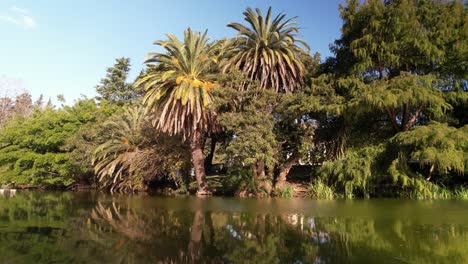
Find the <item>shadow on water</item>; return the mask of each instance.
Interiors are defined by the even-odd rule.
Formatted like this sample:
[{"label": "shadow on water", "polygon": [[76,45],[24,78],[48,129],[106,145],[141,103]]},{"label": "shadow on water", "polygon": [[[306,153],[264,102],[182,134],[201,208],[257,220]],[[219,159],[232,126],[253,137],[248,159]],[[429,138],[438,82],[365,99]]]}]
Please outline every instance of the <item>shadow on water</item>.
[{"label": "shadow on water", "polygon": [[287,200],[275,199],[196,198],[192,197],[168,198],[145,196],[111,196],[99,193],[33,192],[19,192],[13,197],[0,196],[0,263],[377,263],[468,263],[468,203],[460,201],[361,200],[355,201],[316,201],[296,199]]}]

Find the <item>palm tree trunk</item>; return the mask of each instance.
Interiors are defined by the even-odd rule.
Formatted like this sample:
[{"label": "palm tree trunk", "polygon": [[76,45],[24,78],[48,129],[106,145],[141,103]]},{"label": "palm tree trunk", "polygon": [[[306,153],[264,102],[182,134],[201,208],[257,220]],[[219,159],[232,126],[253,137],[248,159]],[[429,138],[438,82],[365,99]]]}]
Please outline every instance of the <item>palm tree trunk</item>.
[{"label": "palm tree trunk", "polygon": [[190,240],[188,248],[189,256],[191,262],[196,263],[199,258],[200,254],[201,246],[201,241],[203,233],[204,216],[202,212],[198,210],[195,213],[191,229],[190,236]]},{"label": "palm tree trunk", "polygon": [[195,175],[197,183],[198,190],[197,191],[197,195],[210,195],[211,193],[208,188],[205,171],[204,160],[201,141],[199,136],[194,136],[190,143],[191,149],[191,154],[193,166],[195,171]]}]

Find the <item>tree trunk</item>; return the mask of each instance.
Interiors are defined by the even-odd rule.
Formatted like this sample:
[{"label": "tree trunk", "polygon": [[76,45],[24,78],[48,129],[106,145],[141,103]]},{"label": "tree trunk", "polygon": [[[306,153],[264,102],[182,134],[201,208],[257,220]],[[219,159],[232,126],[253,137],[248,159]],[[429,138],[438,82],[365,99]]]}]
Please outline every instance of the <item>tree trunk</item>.
[{"label": "tree trunk", "polygon": [[391,122],[395,132],[397,133],[400,132],[400,129],[397,123],[396,122],[396,115],[393,109],[387,108],[386,107],[387,114]]},{"label": "tree trunk", "polygon": [[294,152],[287,160],[283,166],[281,167],[275,186],[276,189],[281,189],[284,185],[286,181],[286,177],[293,166],[295,164],[296,164],[301,157],[300,153],[298,152]]},{"label": "tree trunk", "polygon": [[207,156],[205,160],[205,166],[206,172],[212,172],[212,167],[214,155],[216,148],[217,138],[214,136],[212,136],[211,139],[210,148],[210,152]]},{"label": "tree trunk", "polygon": [[207,228],[208,226],[209,234],[208,234],[203,237],[208,237],[209,239],[209,245],[210,247],[214,247],[215,245],[215,229],[213,224],[212,213],[208,211],[206,212],[205,213],[205,221]]},{"label": "tree trunk", "polygon": [[200,254],[201,245],[201,241],[203,233],[204,216],[202,212],[200,211],[196,211],[194,217],[190,233],[190,239],[188,248],[189,256],[191,262],[196,263],[199,258]]},{"label": "tree trunk", "polygon": [[262,159],[258,161],[257,162],[255,166],[256,166],[256,173],[257,179],[264,179],[266,175],[265,170],[265,163],[263,159]]},{"label": "tree trunk", "polygon": [[410,112],[411,112],[409,104],[404,104],[402,107],[402,111],[401,122],[399,125],[397,122],[397,114],[395,110],[396,109],[386,108],[386,111],[389,118],[396,133],[408,131],[415,123],[419,117],[421,113],[422,109],[422,106],[418,107],[415,112],[413,116],[410,118]]},{"label": "tree trunk", "polygon": [[193,166],[195,171],[195,175],[197,183],[198,190],[197,191],[197,195],[199,196],[206,195],[210,195],[211,193],[208,189],[208,188],[205,171],[204,160],[201,141],[199,137],[195,136],[194,137],[191,142],[190,147],[191,145],[191,154]]},{"label": "tree trunk", "polygon": [[[271,184],[268,180],[266,176],[265,167],[265,161],[262,159],[255,164],[254,163],[253,175],[255,178],[255,180],[258,184],[258,191],[262,190],[267,191],[265,192],[269,195],[271,191]],[[257,194],[257,195],[261,195],[263,193],[259,192]]]},{"label": "tree trunk", "polygon": [[428,181],[430,181],[433,173],[435,169],[435,165],[436,167],[435,163],[433,163],[430,168],[428,177],[425,179]]},{"label": "tree trunk", "polygon": [[407,131],[414,125],[418,118],[422,110],[422,106],[415,111],[415,112],[411,119],[410,119],[406,122],[408,123],[402,124],[402,127],[401,131],[403,132]]},{"label": "tree trunk", "polygon": [[410,113],[409,104],[407,103],[406,102],[402,108],[403,109],[402,120],[401,125],[402,123],[402,129],[409,121],[409,117]]}]

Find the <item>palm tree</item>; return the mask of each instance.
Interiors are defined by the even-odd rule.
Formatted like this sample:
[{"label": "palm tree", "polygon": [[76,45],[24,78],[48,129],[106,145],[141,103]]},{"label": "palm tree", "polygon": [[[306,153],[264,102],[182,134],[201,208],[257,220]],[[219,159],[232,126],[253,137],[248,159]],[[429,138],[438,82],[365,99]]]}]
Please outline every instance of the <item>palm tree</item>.
[{"label": "palm tree", "polygon": [[147,183],[157,179],[166,178],[172,181],[179,188],[183,187],[185,181],[177,171],[186,170],[189,159],[184,151],[187,148],[175,138],[170,138],[154,130],[148,117],[145,113],[144,107],[140,106],[136,107],[134,106],[125,109],[123,113],[119,113],[110,120],[104,123],[103,127],[107,133],[108,138],[94,150],[92,161],[93,166],[101,187],[110,189],[111,192],[131,192],[146,189]]},{"label": "palm tree", "polygon": [[166,53],[150,53],[146,63],[151,67],[148,73],[137,81],[135,85],[143,85],[146,92],[144,99],[146,109],[153,117],[153,123],[157,129],[170,135],[181,135],[184,141],[190,142],[192,160],[198,187],[197,195],[209,194],[205,173],[204,160],[202,149],[202,138],[205,133],[211,131],[215,114],[208,107],[212,102],[210,91],[215,84],[214,80],[216,76],[213,74],[216,68],[216,48],[208,43],[207,33],[194,32],[189,28],[184,33],[183,43],[172,34],[167,34],[168,40],[159,40],[154,43],[164,49]]},{"label": "palm tree", "polygon": [[142,131],[145,121],[144,108],[131,107],[125,110],[123,114],[117,118],[103,124],[111,133],[110,138],[96,148],[93,154],[92,163],[101,186],[106,188],[110,188],[111,192],[118,191],[134,191],[142,188],[142,177],[138,177],[139,166],[137,164],[138,156],[141,155],[145,144],[145,140]]},{"label": "palm tree", "polygon": [[271,6],[267,12],[266,17],[263,17],[262,12],[257,8],[255,11],[249,8],[243,13],[248,24],[247,26],[237,23],[230,23],[228,26],[238,31],[238,35],[234,40],[230,58],[224,64],[223,71],[238,70],[245,72],[251,79],[259,81],[262,88],[270,88],[274,89],[278,92],[283,91],[293,91],[302,85],[305,72],[305,68],[303,62],[299,59],[299,54],[305,51],[296,44],[300,44],[308,50],[309,48],[305,42],[297,38],[299,28],[296,26],[295,17],[285,20],[285,14],[279,13],[271,22]]}]

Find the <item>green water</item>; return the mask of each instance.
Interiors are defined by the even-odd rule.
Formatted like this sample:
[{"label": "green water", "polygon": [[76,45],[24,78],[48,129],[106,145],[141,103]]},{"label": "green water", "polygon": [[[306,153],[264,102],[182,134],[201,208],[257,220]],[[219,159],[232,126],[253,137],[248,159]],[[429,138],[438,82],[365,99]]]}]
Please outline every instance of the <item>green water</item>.
[{"label": "green water", "polygon": [[212,198],[198,199],[193,197],[167,198],[148,196],[111,196],[100,193],[18,192],[14,197],[0,196],[0,263],[468,263],[468,202],[464,201],[359,200],[353,201],[317,201],[301,199],[254,199]]}]

